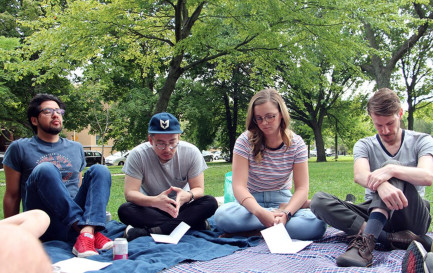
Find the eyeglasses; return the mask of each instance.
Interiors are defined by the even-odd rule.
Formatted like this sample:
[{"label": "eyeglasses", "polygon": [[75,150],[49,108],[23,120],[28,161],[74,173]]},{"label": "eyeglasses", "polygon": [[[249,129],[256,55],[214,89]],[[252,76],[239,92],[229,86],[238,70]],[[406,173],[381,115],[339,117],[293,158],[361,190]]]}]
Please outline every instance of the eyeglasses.
[{"label": "eyeglasses", "polygon": [[164,150],[168,147],[171,150],[175,149],[178,146],[179,142],[171,144],[165,144],[159,143],[155,144],[156,148],[160,150]]},{"label": "eyeglasses", "polygon": [[264,120],[265,121],[268,123],[270,123],[274,122],[277,115],[278,114],[268,114],[270,115],[266,115],[262,118],[263,117],[256,117],[252,120],[257,124],[262,124]]},{"label": "eyeglasses", "polygon": [[41,110],[40,109],[40,113],[44,114],[44,115],[48,116],[52,115],[51,116],[55,113],[56,113],[63,116],[65,114],[65,110],[64,109],[56,108],[57,109],[49,108],[45,108]]}]

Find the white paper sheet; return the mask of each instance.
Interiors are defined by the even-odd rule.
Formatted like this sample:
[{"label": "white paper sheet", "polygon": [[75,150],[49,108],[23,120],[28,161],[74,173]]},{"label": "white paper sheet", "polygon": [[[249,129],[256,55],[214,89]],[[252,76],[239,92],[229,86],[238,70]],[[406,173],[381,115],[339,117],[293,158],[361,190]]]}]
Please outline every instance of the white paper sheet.
[{"label": "white paper sheet", "polygon": [[282,254],[296,253],[298,252],[313,242],[311,241],[303,241],[299,240],[291,239],[287,231],[282,223],[268,228],[261,231],[262,235],[263,236],[268,247],[271,253],[284,253]]},{"label": "white paper sheet", "polygon": [[75,258],[72,258],[55,263],[54,266],[59,266],[61,270],[62,273],[83,273],[87,271],[92,271],[99,270],[108,266],[112,264],[111,262],[100,262],[83,258],[73,257]]},{"label": "white paper sheet", "polygon": [[182,222],[169,234],[171,235],[154,234],[150,234],[154,240],[155,242],[168,243],[173,244],[177,244],[179,241],[183,236],[190,228],[191,227],[187,224],[183,222]]}]

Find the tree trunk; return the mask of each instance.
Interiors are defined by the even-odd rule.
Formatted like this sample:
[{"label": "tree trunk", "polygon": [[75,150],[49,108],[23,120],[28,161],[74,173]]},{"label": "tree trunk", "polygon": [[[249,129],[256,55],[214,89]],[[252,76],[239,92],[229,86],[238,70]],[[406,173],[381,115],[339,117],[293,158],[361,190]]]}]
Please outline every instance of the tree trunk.
[{"label": "tree trunk", "polygon": [[232,162],[233,156],[233,151],[236,139],[237,124],[238,102],[237,96],[234,97],[233,117],[232,119],[230,108],[229,99],[228,95],[224,92],[224,100],[226,116],[226,122],[229,139],[229,144],[230,162]]},{"label": "tree trunk", "polygon": [[415,106],[413,104],[412,97],[408,97],[408,124],[407,126],[408,130],[413,130],[414,122],[414,116]]},{"label": "tree trunk", "polygon": [[336,118],[335,121],[335,143],[334,141],[335,149],[335,160],[339,159],[338,158],[338,122]]},{"label": "tree trunk", "polygon": [[394,67],[375,67],[374,71],[375,70],[376,71],[375,75],[375,79],[377,84],[377,89],[384,88],[390,88],[390,84],[391,74]]},{"label": "tree trunk", "polygon": [[104,136],[101,136],[102,141],[101,150],[101,156],[102,154],[101,161],[101,165],[104,165],[105,164],[104,159],[104,149],[105,147]]},{"label": "tree trunk", "polygon": [[169,102],[170,98],[175,88],[177,81],[180,77],[183,72],[181,67],[181,63],[183,58],[183,53],[175,57],[170,63],[169,72],[167,76],[166,80],[163,86],[159,91],[159,97],[157,102],[155,106],[154,113],[166,112]]},{"label": "tree trunk", "polygon": [[319,126],[315,125],[313,128],[313,133],[314,131],[316,145],[317,153],[317,162],[326,162],[326,156],[325,152],[324,145],[323,137],[321,128]]}]

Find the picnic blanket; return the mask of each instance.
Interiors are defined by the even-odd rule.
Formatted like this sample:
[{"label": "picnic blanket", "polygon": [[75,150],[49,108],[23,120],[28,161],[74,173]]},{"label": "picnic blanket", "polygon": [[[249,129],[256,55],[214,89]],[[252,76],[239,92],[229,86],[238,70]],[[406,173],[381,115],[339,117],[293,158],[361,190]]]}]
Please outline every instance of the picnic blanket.
[{"label": "picnic blanket", "polygon": [[237,251],[231,255],[204,262],[198,262],[182,263],[173,267],[163,271],[164,273],[193,272],[252,272],[256,273],[263,272],[324,272],[401,272],[401,263],[405,250],[382,251],[383,249],[374,250],[374,257],[373,264],[370,268],[351,267],[345,268],[337,267],[335,261],[338,256],[345,252],[349,242],[344,233],[329,226],[323,238],[314,242],[303,250],[295,254],[271,254],[263,239],[258,245],[243,250]]},{"label": "picnic blanket", "polygon": [[[113,264],[97,272],[106,272],[110,273],[119,272],[158,272],[184,261],[207,261],[232,254],[236,251],[249,247],[258,245],[261,239],[260,237],[242,238],[219,238],[220,232],[214,231],[197,231],[189,230],[182,238],[177,245],[169,244],[157,243],[149,236],[138,238],[128,243],[129,253],[129,260],[112,260],[112,250],[101,252],[100,255],[90,257],[87,259],[103,262],[113,262]],[[73,245],[62,241],[52,241],[44,243],[44,247],[51,259],[53,263],[75,257],[71,252]],[[123,236],[125,225],[116,221],[110,221],[104,234],[112,240]]]},{"label": "picnic blanket", "polygon": [[[158,272],[162,271],[166,273],[185,272],[269,272],[401,272],[401,263],[405,250],[386,251],[379,248],[374,250],[374,258],[372,267],[366,268],[353,267],[347,268],[337,267],[335,263],[336,258],[345,251],[349,242],[344,233],[329,226],[323,238],[314,242],[303,250],[295,254],[271,254],[263,238],[257,236],[248,238],[243,237],[229,238],[219,238],[220,232],[214,229],[210,231],[188,231],[177,245],[156,243],[150,236],[139,238],[129,242],[129,260],[112,261],[112,250],[100,253],[101,255],[89,257],[89,259],[104,262],[113,262],[112,265],[96,272]],[[43,244],[53,263],[74,257],[71,251],[73,245],[59,241],[51,241]],[[106,235],[112,239],[122,236],[126,226],[116,221],[108,222]],[[210,222],[212,225],[214,219],[210,218]],[[427,234],[432,237],[432,233]]]}]

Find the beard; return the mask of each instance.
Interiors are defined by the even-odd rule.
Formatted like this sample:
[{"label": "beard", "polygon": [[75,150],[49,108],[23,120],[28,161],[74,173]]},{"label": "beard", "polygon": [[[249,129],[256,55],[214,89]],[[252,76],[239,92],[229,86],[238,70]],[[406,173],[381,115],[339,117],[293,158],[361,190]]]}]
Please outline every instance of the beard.
[{"label": "beard", "polygon": [[51,125],[45,126],[39,124],[38,129],[39,129],[48,134],[55,135],[59,134],[62,130],[62,125],[61,125],[58,127],[52,127]]}]

